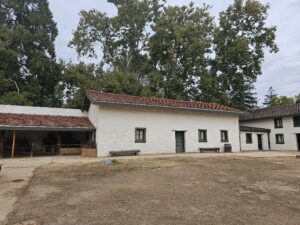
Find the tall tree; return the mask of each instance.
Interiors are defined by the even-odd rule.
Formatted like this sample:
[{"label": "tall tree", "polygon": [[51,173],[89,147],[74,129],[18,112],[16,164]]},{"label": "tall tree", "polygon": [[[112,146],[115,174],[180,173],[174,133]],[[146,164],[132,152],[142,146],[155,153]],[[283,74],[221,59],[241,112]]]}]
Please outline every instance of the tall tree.
[{"label": "tall tree", "polygon": [[287,105],[297,103],[297,100],[300,99],[300,94],[295,96],[295,97],[282,96],[278,96],[275,91],[271,86],[268,90],[267,94],[265,95],[265,99],[263,104],[267,107],[281,105]]},{"label": "tall tree", "polygon": [[249,96],[249,87],[253,86],[257,79],[257,76],[262,75],[261,66],[264,60],[264,50],[268,47],[271,53],[276,53],[278,48],[275,42],[275,37],[276,27],[269,27],[266,25],[266,21],[268,13],[269,5],[264,5],[256,0],[235,0],[233,4],[229,6],[227,10],[220,13],[219,25],[215,31],[214,40],[214,50],[216,56],[214,62],[215,67],[214,71],[217,77],[222,80],[222,84],[223,92],[227,92],[232,106],[242,109],[247,109],[246,101]]},{"label": "tall tree", "polygon": [[296,95],[295,98],[295,103],[300,103],[300,93]]},{"label": "tall tree", "polygon": [[189,100],[189,99],[198,100],[201,98],[199,88],[199,83],[202,83],[208,73],[209,58],[208,56],[211,52],[213,26],[213,19],[210,15],[208,5],[201,8],[195,7],[192,3],[188,6],[176,7],[166,7],[157,19],[155,24],[152,26],[154,34],[150,39],[149,44],[149,48],[151,60],[154,65],[162,75],[164,81],[162,87],[164,96],[168,98],[182,99]]},{"label": "tall tree", "polygon": [[264,5],[256,0],[237,0],[225,11],[220,14],[220,21],[217,27],[209,13],[209,7],[205,5],[199,8],[195,7],[192,3],[188,6],[163,7],[164,0],[107,0],[115,5],[118,11],[117,15],[112,17],[95,10],[81,12],[81,19],[70,45],[75,48],[79,56],[99,58],[100,67],[104,70],[103,90],[112,92],[190,100],[198,100],[223,103],[242,109],[249,109],[256,105],[256,96],[253,90],[257,76],[261,74],[261,65],[264,59],[264,49],[269,48],[271,52],[278,52],[275,42],[275,34],[276,28],[266,26],[267,12],[270,5]]},{"label": "tall tree", "polygon": [[[81,108],[84,102],[85,94],[85,90],[92,90],[108,92],[117,93],[125,93],[133,95],[139,95],[143,91],[144,87],[140,84],[136,78],[135,74],[129,73],[124,73],[120,71],[105,73],[100,66],[93,64],[86,64],[82,62],[75,64],[70,62],[64,64],[63,77],[63,81],[61,87],[65,94],[64,96],[66,100],[64,107],[75,108]],[[142,95],[149,95],[145,88],[145,93]]]},{"label": "tall tree", "polygon": [[267,94],[265,95],[265,99],[263,105],[267,106],[268,107],[274,105],[275,105],[275,100],[277,97],[277,95],[274,89],[272,88],[274,87],[270,87],[268,90]]},{"label": "tall tree", "polygon": [[[117,15],[113,17],[110,17],[106,14],[96,10],[82,11],[80,21],[70,45],[75,48],[79,56],[85,56],[93,58],[97,58],[101,57],[100,61],[104,68],[108,68],[109,71],[114,72],[118,72],[134,74],[140,84],[144,84],[147,79],[147,75],[152,69],[148,63],[148,58],[146,52],[146,45],[150,32],[149,28],[155,19],[161,7],[161,3],[165,1],[157,0],[108,0],[108,2],[113,3],[118,11]],[[95,49],[100,46],[101,49]]]},{"label": "tall tree", "polygon": [[61,67],[56,62],[54,43],[57,33],[56,24],[53,20],[47,0],[1,0],[0,5],[0,88],[0,102],[14,104],[24,104],[46,106],[60,106],[62,102],[61,90],[58,89],[58,83],[60,79],[60,73]]},{"label": "tall tree", "polygon": [[81,108],[84,102],[85,94],[85,90],[90,90],[103,91],[104,87],[104,77],[102,69],[98,67],[94,64],[86,64],[82,62],[76,64],[70,63],[64,63],[63,78],[62,89],[64,89],[66,102],[65,103],[65,107],[74,108]]},{"label": "tall tree", "polygon": [[244,88],[245,92],[245,96],[244,99],[245,104],[244,108],[252,110],[250,109],[256,109],[258,107],[257,104],[257,94],[258,93],[254,92],[255,88],[253,83],[249,83],[244,85],[245,89]]}]

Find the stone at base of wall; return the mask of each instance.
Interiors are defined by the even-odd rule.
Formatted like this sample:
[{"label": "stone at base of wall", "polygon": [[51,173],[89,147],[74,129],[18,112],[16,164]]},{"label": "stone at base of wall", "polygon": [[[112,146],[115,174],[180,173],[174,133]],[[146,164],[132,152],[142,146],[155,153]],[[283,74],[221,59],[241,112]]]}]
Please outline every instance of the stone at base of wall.
[{"label": "stone at base of wall", "polygon": [[88,149],[90,148],[83,148],[81,151],[81,156],[84,157],[96,158],[97,156],[97,150],[94,148]]},{"label": "stone at base of wall", "polygon": [[81,153],[81,148],[61,148],[60,151],[60,155],[80,155]]}]

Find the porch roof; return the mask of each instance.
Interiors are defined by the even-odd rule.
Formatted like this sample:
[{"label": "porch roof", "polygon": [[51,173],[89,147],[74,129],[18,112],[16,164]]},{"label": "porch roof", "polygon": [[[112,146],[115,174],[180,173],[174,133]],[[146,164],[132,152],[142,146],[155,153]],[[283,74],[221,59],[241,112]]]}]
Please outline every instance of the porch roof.
[{"label": "porch roof", "polygon": [[64,131],[94,131],[95,127],[91,123],[87,117],[64,116],[46,115],[19,114],[9,113],[0,113],[0,130],[31,130]]},{"label": "porch roof", "polygon": [[255,132],[266,133],[270,133],[271,131],[272,130],[268,129],[256,127],[242,126],[241,124],[240,129],[240,131],[247,132]]}]

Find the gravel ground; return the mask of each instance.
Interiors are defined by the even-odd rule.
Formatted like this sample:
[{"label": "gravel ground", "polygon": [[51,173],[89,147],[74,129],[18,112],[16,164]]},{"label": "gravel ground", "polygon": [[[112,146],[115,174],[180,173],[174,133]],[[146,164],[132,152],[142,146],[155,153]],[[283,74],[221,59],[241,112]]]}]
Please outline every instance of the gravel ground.
[{"label": "gravel ground", "polygon": [[52,225],[79,224],[90,225],[94,224],[113,225],[214,225],[218,224],[227,225],[253,224],[258,225],[300,225],[300,160],[293,157],[260,158],[231,156],[202,158],[184,157],[171,157],[136,159],[117,161],[116,165],[104,166],[99,163],[94,163],[74,165],[56,165],[48,164],[36,170],[28,186],[22,189],[14,209],[8,217],[7,225],[43,224]]}]

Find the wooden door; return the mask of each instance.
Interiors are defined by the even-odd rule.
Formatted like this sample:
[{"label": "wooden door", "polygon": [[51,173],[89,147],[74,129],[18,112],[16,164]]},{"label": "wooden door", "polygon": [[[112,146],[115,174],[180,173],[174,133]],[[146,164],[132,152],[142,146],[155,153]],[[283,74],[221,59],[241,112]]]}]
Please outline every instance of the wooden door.
[{"label": "wooden door", "polygon": [[262,136],[260,133],[258,136],[257,134],[258,142],[258,150],[263,150],[263,147]]},{"label": "wooden door", "polygon": [[298,147],[298,151],[300,151],[300,134],[297,134],[297,141]]},{"label": "wooden door", "polygon": [[176,153],[184,153],[185,151],[185,135],[183,131],[177,131],[175,132],[176,146]]}]

